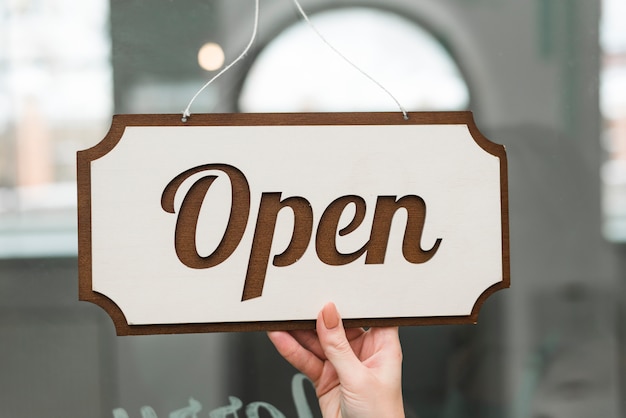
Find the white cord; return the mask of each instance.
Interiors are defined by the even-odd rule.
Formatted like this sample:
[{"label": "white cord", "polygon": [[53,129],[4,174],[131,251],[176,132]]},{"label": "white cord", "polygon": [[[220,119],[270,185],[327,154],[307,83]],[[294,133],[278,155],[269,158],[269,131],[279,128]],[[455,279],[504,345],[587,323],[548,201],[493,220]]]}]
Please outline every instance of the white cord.
[{"label": "white cord", "polygon": [[404,121],[409,119],[407,112],[401,104],[390,91],[389,91],[381,84],[351,61],[334,47],[333,45],[329,43],[313,24],[301,6],[298,0],[293,0],[300,13],[304,19],[310,27],[327,46],[354,68],[367,78],[374,83],[390,96],[399,108],[403,115]]},{"label": "white cord", "polygon": [[[340,52],[331,44],[326,39],[313,24],[297,0],[293,0],[299,12],[310,27],[325,44],[345,61],[389,95],[399,108],[402,113],[405,120],[409,119],[407,112],[395,96],[380,83],[356,65]],[[192,98],[186,108],[182,113],[182,121],[185,122],[191,116],[190,109],[193,103],[201,92],[205,89],[218,78],[242,59],[249,51],[257,35],[259,18],[259,0],[255,0],[255,11],[254,26],[252,36],[248,44],[242,53],[232,62],[213,77],[198,90]]]},{"label": "white cord", "polygon": [[200,93],[205,89],[218,78],[227,71],[244,57],[249,51],[256,37],[258,31],[259,11],[259,0],[255,0],[255,13],[253,33],[251,38],[248,44],[242,53],[231,63],[208,81],[198,92],[194,95],[184,111],[182,113],[182,121],[186,123],[187,118],[191,116],[190,109],[191,106]]}]

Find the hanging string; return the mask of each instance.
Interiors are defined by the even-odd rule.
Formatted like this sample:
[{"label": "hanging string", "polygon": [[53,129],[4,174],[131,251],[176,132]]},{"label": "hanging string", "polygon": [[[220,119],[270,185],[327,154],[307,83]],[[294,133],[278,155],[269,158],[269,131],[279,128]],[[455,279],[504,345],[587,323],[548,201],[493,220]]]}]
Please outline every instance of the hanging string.
[{"label": "hanging string", "polygon": [[212,83],[223,74],[226,72],[238,62],[245,57],[245,56],[249,51],[256,37],[258,31],[259,13],[259,0],[255,0],[255,9],[254,26],[252,36],[248,44],[242,53],[232,62],[213,77],[198,90],[192,98],[186,108],[182,113],[182,122],[186,122],[189,116],[191,116],[190,109],[193,103],[202,91],[203,91]]},{"label": "hanging string", "polygon": [[[394,95],[380,83],[351,61],[326,40],[326,39],[313,24],[301,6],[298,0],[293,0],[300,14],[310,27],[325,44],[340,57],[381,89],[394,101],[402,113],[404,120],[409,120],[408,113]],[[218,78],[246,56],[253,44],[258,32],[259,12],[259,0],[255,0],[255,12],[253,32],[250,41],[242,53],[232,62],[213,77],[198,90],[192,98],[186,108],[182,113],[182,121],[185,122],[191,116],[190,109],[193,103],[199,95],[201,93]]]},{"label": "hanging string", "polygon": [[331,44],[325,38],[312,23],[306,13],[305,13],[298,0],[293,0],[299,12],[310,27],[325,44],[339,56],[345,61],[367,78],[374,83],[386,93],[396,104],[402,113],[405,121],[409,119],[407,112],[401,104],[391,92],[387,90],[384,86],[372,77],[351,61],[339,51]]}]

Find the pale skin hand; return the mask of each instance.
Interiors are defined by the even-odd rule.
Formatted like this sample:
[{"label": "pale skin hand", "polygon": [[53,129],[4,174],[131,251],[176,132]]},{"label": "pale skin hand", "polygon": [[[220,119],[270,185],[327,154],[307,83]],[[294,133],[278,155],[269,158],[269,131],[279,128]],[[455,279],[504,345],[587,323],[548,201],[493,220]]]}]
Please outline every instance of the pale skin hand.
[{"label": "pale skin hand", "polygon": [[315,387],[321,410],[324,418],[403,418],[404,414],[401,385],[401,372],[402,354],[397,327],[373,328],[366,331],[360,328],[345,330],[335,304],[329,303],[322,309],[317,318],[316,330],[301,330],[288,332],[274,331],[268,333],[270,339],[283,357],[312,381]]}]

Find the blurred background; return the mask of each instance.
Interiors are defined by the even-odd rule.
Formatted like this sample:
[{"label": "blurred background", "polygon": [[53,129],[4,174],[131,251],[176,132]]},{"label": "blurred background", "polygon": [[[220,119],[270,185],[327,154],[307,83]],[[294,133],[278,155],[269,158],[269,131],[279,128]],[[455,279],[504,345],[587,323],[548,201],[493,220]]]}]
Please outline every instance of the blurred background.
[{"label": "blurred background", "polygon": [[[483,135],[508,147],[511,255],[511,289],[496,293],[483,306],[478,325],[401,328],[404,357],[404,394],[408,416],[497,418],[626,417],[626,246],[626,2],[621,0],[301,0],[316,27],[334,47],[392,92],[408,110],[471,110]],[[0,416],[144,417],[247,416],[245,406],[258,400],[274,406],[259,409],[259,417],[320,417],[309,384],[293,378],[296,372],[277,355],[264,333],[116,337],[112,322],[99,307],[78,301],[75,152],[95,145],[106,135],[113,113],[181,113],[196,90],[244,50],[252,34],[254,11],[253,0],[88,0],[3,0],[0,4]],[[262,0],[258,38],[245,58],[199,96],[191,112],[397,111],[395,103],[380,89],[335,55],[303,21],[290,0]],[[237,400],[244,405],[235,416]]]}]

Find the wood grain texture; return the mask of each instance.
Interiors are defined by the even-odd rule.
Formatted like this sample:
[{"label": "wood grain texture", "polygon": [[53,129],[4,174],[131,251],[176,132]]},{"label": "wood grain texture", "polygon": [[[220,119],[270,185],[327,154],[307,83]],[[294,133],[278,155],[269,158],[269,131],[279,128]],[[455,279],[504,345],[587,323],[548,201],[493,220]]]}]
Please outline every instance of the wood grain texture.
[{"label": "wood grain texture", "polygon": [[179,114],[127,115],[114,115],[110,130],[102,141],[93,147],[77,153],[78,235],[79,299],[97,304],[111,316],[118,335],[132,335],[244,331],[285,330],[314,328],[314,321],[293,321],[226,323],[130,325],[117,305],[107,297],[92,290],[91,184],[91,162],[104,156],[114,149],[122,137],[126,127],[143,126],[313,126],[333,125],[419,125],[462,124],[467,125],[473,139],[484,151],[497,157],[500,162],[502,237],[502,280],[484,291],[477,300],[469,316],[438,317],[376,318],[348,319],[344,321],[347,327],[376,326],[402,326],[477,323],[480,309],[487,298],[497,291],[510,286],[509,220],[507,159],[504,146],[492,142],[483,136],[476,126],[471,112],[411,112],[407,121],[400,112],[382,112],[378,113],[283,113],[261,114],[194,114],[183,123]]}]

